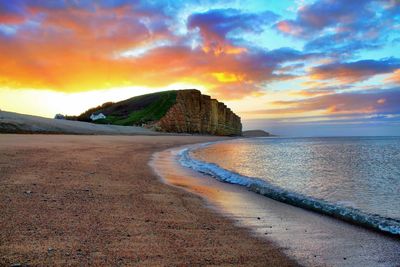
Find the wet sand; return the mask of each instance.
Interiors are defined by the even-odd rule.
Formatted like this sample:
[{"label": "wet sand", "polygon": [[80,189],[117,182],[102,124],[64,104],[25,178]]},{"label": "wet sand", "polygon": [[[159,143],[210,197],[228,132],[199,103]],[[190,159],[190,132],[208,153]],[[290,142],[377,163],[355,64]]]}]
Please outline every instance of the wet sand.
[{"label": "wet sand", "polygon": [[216,137],[186,136],[82,136],[48,135],[0,135],[0,267],[15,264],[35,266],[79,265],[108,266],[184,266],[217,265],[252,266],[297,266],[273,242],[255,237],[248,230],[234,225],[231,220],[220,215],[206,206],[203,198],[161,182],[147,163],[154,152],[185,144],[211,141],[221,139]]},{"label": "wet sand", "polygon": [[306,266],[400,266],[400,242],[398,238],[392,237],[340,221],[336,219],[279,202],[249,191],[244,187],[220,182],[213,178],[183,167],[176,161],[177,154],[181,148],[164,151],[156,154],[153,159],[152,164],[160,175],[164,178],[165,182],[198,194],[206,199],[210,207],[234,221],[239,226],[251,229],[254,235],[276,243],[289,256]]}]

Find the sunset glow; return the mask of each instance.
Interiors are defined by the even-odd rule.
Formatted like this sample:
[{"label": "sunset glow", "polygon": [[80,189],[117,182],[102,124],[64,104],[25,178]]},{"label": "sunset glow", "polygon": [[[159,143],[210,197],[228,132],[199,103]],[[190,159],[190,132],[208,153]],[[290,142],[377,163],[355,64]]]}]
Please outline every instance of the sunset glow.
[{"label": "sunset glow", "polygon": [[292,124],[332,121],[336,124],[379,125],[393,129],[392,134],[400,128],[400,1],[394,0],[349,1],[344,0],[268,1],[150,1],[109,0],[95,1],[44,0],[0,0],[0,109],[15,112],[51,117],[58,113],[75,115],[107,101],[117,101],[141,94],[173,89],[196,88],[224,102],[242,117],[245,127],[273,128],[275,123]]}]

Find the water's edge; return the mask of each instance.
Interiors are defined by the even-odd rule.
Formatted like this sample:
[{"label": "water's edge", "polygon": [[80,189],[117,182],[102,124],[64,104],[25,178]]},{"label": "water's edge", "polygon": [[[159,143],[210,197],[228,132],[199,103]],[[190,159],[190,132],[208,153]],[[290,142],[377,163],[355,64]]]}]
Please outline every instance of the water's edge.
[{"label": "water's edge", "polygon": [[180,150],[178,154],[178,161],[183,166],[212,177],[220,181],[247,187],[250,191],[287,204],[320,213],[326,215],[357,225],[365,227],[391,236],[400,237],[400,220],[390,218],[386,218],[376,214],[369,214],[357,209],[335,205],[319,199],[310,197],[297,193],[286,190],[255,177],[248,177],[222,168],[216,164],[204,162],[193,158],[189,155],[191,151],[211,145],[217,142],[209,142]]},{"label": "water's edge", "polygon": [[[186,148],[198,148],[200,144],[192,144],[177,147],[154,153],[149,163],[159,181],[168,185],[196,195],[202,198],[205,206],[220,215],[229,219],[236,227],[243,227],[249,230],[249,234],[261,239],[270,242],[290,258],[304,266],[328,266],[336,267],[370,266],[385,267],[400,266],[400,256],[398,252],[400,248],[398,236],[388,235],[336,219],[331,216],[326,216],[322,214],[283,203],[250,191],[247,187],[220,181],[212,177],[181,165],[179,161],[179,152]],[[219,143],[220,141],[207,144]]]}]

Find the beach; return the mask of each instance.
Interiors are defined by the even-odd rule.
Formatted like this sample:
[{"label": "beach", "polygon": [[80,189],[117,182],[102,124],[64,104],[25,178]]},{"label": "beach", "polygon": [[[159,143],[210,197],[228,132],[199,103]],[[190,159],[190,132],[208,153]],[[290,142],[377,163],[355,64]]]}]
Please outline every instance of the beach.
[{"label": "beach", "polygon": [[184,266],[217,265],[254,266],[298,266],[296,262],[286,256],[274,242],[256,237],[246,228],[235,225],[232,220],[219,214],[208,206],[203,198],[176,187],[164,184],[148,164],[153,153],[182,145],[221,140],[223,138],[207,136],[85,136],[63,135],[19,135],[5,134],[0,136],[0,265],[7,266],[15,264],[35,266],[75,265],[114,266]]},{"label": "beach", "polygon": [[[322,214],[283,203],[253,192],[244,186],[218,181],[222,177],[206,175],[190,168],[183,167],[181,160],[182,152],[188,149],[200,150],[203,145],[190,145],[159,152],[153,157],[152,164],[161,177],[167,183],[204,197],[210,207],[231,220],[238,226],[250,229],[254,235],[273,242],[283,249],[286,255],[294,259],[303,266],[383,266],[398,266],[400,262],[399,252],[400,244],[398,237],[390,236],[339,220]],[[220,142],[224,145],[231,142]],[[228,154],[223,160],[228,160]],[[238,139],[231,141],[237,143]]]}]

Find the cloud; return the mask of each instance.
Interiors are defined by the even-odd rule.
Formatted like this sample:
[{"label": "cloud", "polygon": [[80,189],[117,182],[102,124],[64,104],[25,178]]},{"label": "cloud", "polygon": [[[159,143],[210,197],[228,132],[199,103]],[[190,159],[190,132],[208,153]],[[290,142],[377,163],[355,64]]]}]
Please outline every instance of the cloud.
[{"label": "cloud", "polygon": [[216,10],[210,10],[206,12],[193,14],[188,18],[188,25],[189,29],[199,29],[203,42],[203,50],[217,54],[224,53],[230,53],[237,54],[246,51],[246,48],[235,46],[229,36],[230,35],[240,35],[245,32],[248,33],[261,33],[264,27],[270,24],[278,18],[277,15],[269,11],[258,14],[250,13],[242,13],[241,11],[234,9],[218,9]]},{"label": "cloud", "polygon": [[384,46],[387,41],[391,33],[400,22],[399,14],[400,12],[400,5],[398,1],[361,0],[356,1],[338,0],[318,0],[310,4],[300,7],[297,12],[295,19],[285,19],[280,21],[275,24],[275,29],[285,35],[291,36],[308,41],[305,46],[306,51],[325,51],[330,50],[330,53],[342,57],[353,57],[360,49],[375,49]]},{"label": "cloud", "polygon": [[400,69],[396,69],[398,70],[395,70],[391,76],[386,79],[387,82],[391,83],[400,84]]},{"label": "cloud", "polygon": [[11,24],[20,23],[24,21],[24,15],[23,17],[24,9],[22,3],[24,2],[20,0],[16,0],[14,1],[0,1],[0,24]]},{"label": "cloud", "polygon": [[311,70],[309,74],[312,79],[317,80],[327,80],[332,79],[337,81],[341,83],[351,83],[366,80],[375,75],[379,74],[390,73],[399,68],[400,66],[400,60],[395,58],[388,58],[390,59],[376,60],[362,60],[353,62],[345,63],[340,63],[340,62],[323,65],[315,67]]},{"label": "cloud", "polygon": [[247,112],[250,114],[264,115],[285,114],[298,114],[312,112],[319,112],[323,114],[376,114],[400,114],[400,106],[397,104],[400,103],[400,87],[383,90],[378,89],[365,92],[361,91],[341,93],[337,93],[313,97],[300,100],[284,101],[276,101],[272,104],[282,107],[278,108],[258,110]]},{"label": "cloud", "polygon": [[306,97],[313,97],[317,96],[326,95],[334,93],[334,91],[327,90],[323,89],[305,89],[303,90],[293,91],[289,93],[292,95]]},{"label": "cloud", "polygon": [[314,39],[310,41],[304,46],[304,50],[309,51],[330,51],[331,55],[337,58],[351,58],[355,56],[358,51],[362,49],[369,50],[379,49],[382,45],[382,42],[379,40],[383,35],[376,36],[375,40],[369,40],[362,36],[358,36],[353,33],[346,32],[344,33],[336,33],[323,35]]},{"label": "cloud", "polygon": [[[292,77],[285,75],[279,75],[272,73],[280,64],[303,59],[314,55],[304,55],[298,51],[286,48],[269,51],[256,50],[238,54],[226,54],[216,55],[212,53],[208,53],[199,48],[195,49],[179,43],[179,38],[170,34],[163,32],[156,34],[150,33],[145,26],[132,20],[128,19],[132,24],[130,28],[120,27],[128,21],[123,15],[118,19],[110,19],[109,23],[106,15],[96,24],[100,27],[92,29],[89,25],[90,21],[96,21],[92,14],[86,14],[80,24],[70,24],[71,18],[79,15],[69,12],[64,19],[59,12],[57,20],[53,20],[53,16],[48,17],[38,29],[24,29],[16,36],[2,40],[0,44],[0,52],[3,56],[3,63],[0,67],[0,74],[3,86],[28,88],[49,89],[68,92],[131,85],[156,86],[164,86],[181,81],[203,84],[207,84],[212,92],[225,98],[239,98],[252,93],[259,93],[261,89],[259,84]],[[171,42],[161,46],[155,46],[150,50],[130,56],[122,56],[125,50],[157,43],[160,38],[169,38]],[[25,42],[25,38],[31,39],[29,43]],[[38,34],[43,38],[35,38]]]},{"label": "cloud", "polygon": [[[190,10],[190,6],[198,2],[157,1],[100,0],[96,1],[16,0],[12,1],[0,1],[0,53],[2,57],[0,68],[0,82],[2,87],[19,88],[49,89],[65,92],[85,91],[126,86],[162,87],[181,82],[205,87],[213,95],[223,99],[238,99],[251,95],[256,96],[264,93],[269,83],[300,78],[304,75],[323,81],[336,80],[343,83],[364,80],[376,74],[393,72],[400,67],[397,59],[367,60],[346,63],[339,61],[315,67],[306,73],[308,64],[315,59],[319,60],[326,55],[317,49],[334,42],[332,38],[341,38],[340,43],[347,42],[346,30],[341,26],[366,28],[353,11],[354,3],[346,5],[341,1],[326,7],[327,0],[316,1],[313,5],[301,7],[295,20],[286,20],[282,27],[290,33],[290,27],[298,27],[299,37],[313,36],[303,52],[286,47],[270,50],[245,40],[245,36],[260,35],[281,17],[271,12],[253,12],[234,9],[201,9],[206,11],[180,16],[180,9]],[[336,90],[333,85],[307,90],[297,90],[304,96],[321,96]],[[318,34],[319,30],[339,29],[339,23],[343,37],[339,33],[335,35]],[[396,13],[397,4],[384,6],[384,12]],[[371,12],[366,2],[362,1],[361,10]],[[177,32],[177,24],[187,29]],[[341,19],[337,24],[334,20],[335,15]],[[327,57],[332,60],[332,55],[328,52]]]},{"label": "cloud", "polygon": [[171,25],[175,18],[169,17],[166,9],[129,1],[29,1],[19,7],[24,13],[25,22],[18,26],[12,35],[0,35],[0,52],[2,56],[2,63],[0,67],[0,79],[2,87],[48,89],[66,92],[76,92],[131,85],[153,87],[161,87],[180,82],[203,85],[214,95],[226,99],[242,98],[248,95],[259,95],[263,90],[261,85],[269,82],[294,78],[286,73],[273,72],[283,64],[302,60],[316,56],[313,54],[306,54],[294,49],[284,48],[268,51],[256,48],[244,49],[238,53],[231,53],[233,49],[239,49],[230,38],[233,33],[262,31],[262,23],[268,23],[275,16],[271,13],[252,14],[240,12],[236,10],[210,10],[206,13],[196,14],[190,17],[188,27],[192,30],[199,29],[206,46],[215,40],[224,43],[224,53],[211,53],[200,47],[192,47],[189,41],[193,36],[192,31],[185,35],[175,33]]},{"label": "cloud", "polygon": [[344,25],[354,25],[362,18],[374,16],[374,13],[367,8],[370,1],[366,0],[351,1],[341,0],[320,0],[311,4],[300,7],[297,13],[297,17],[293,20],[283,20],[277,23],[277,28],[283,32],[290,35],[294,35],[299,37],[306,38],[317,33],[329,27],[335,27],[341,24]]}]

